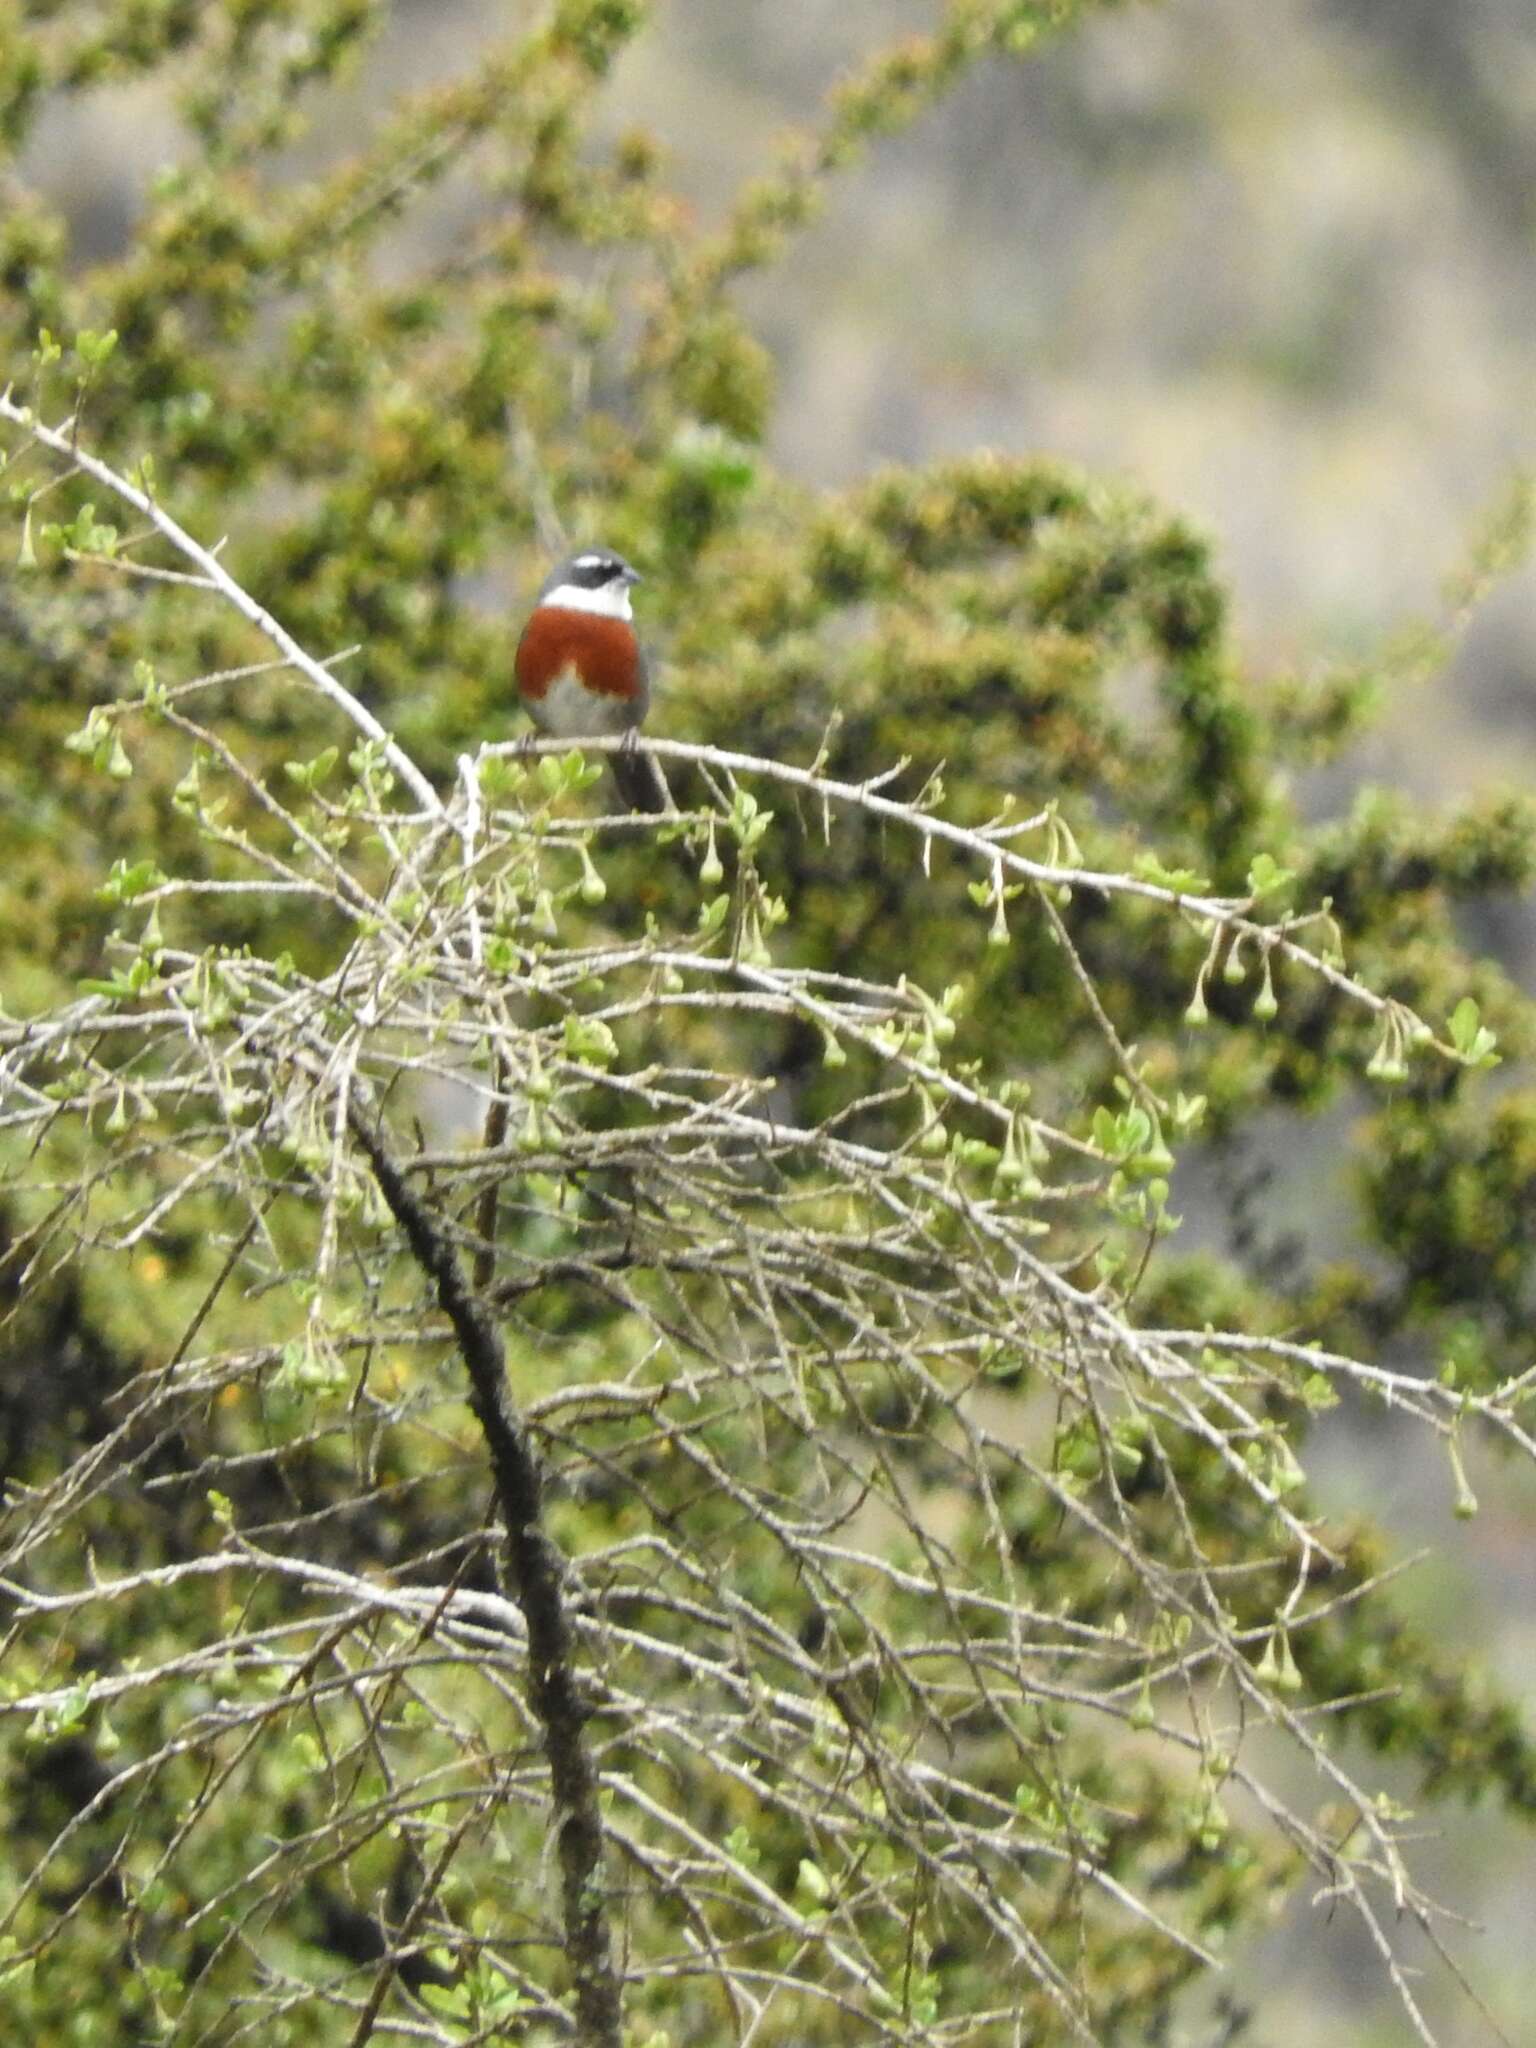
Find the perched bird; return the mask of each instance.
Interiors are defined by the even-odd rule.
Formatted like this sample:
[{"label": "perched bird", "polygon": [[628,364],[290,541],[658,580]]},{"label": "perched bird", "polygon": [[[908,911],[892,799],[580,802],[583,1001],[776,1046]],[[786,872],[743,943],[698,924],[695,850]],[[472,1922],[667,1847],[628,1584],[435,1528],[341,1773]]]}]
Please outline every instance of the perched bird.
[{"label": "perched bird", "polygon": [[[629,591],[640,575],[613,550],[593,546],[566,559],[546,578],[523,630],[514,658],[518,694],[540,732],[560,739],[623,734],[633,739],[649,707],[648,667],[633,624]],[[629,745],[611,758],[619,795],[635,810],[658,816],[669,808],[669,793],[660,769],[652,757]]]}]

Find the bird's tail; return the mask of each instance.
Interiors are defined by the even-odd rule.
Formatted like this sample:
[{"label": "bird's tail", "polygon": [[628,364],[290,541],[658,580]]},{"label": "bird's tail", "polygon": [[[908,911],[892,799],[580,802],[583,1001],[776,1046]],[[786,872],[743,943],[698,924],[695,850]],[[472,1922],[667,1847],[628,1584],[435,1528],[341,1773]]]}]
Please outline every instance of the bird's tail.
[{"label": "bird's tail", "polygon": [[669,789],[658,763],[637,742],[614,753],[611,758],[614,779],[621,799],[633,810],[648,815],[663,815],[672,807]]}]

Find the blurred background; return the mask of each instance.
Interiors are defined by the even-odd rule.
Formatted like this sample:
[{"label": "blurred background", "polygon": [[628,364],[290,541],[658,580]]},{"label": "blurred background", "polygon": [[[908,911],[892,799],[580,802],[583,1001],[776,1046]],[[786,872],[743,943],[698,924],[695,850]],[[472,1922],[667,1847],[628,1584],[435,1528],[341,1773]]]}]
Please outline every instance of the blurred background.
[{"label": "blurred background", "polygon": [[[1427,610],[1499,486],[1536,451],[1536,23],[1526,0],[1345,0],[1173,0],[1106,10],[1019,64],[982,66],[918,125],[834,181],[832,205],[768,280],[748,280],[744,296],[780,370],[773,454],[806,481],[840,483],[878,464],[990,446],[1063,455],[1125,476],[1209,526],[1234,589],[1244,652],[1267,669],[1349,658]],[[659,0],[652,29],[627,53],[602,101],[606,128],[649,127],[670,151],[669,177],[706,223],[863,51],[932,20],[932,0]],[[1498,591],[1476,621],[1456,668],[1392,705],[1358,770],[1440,796],[1526,775],[1536,761],[1536,691],[1530,689],[1536,574]],[[71,202],[82,260],[108,258],[126,242],[147,180],[179,149],[153,84],[55,105],[28,153],[28,176]],[[537,9],[523,0],[400,0],[349,98],[358,137],[394,93],[455,75],[483,45]],[[347,129],[330,121],[305,161],[343,150]]]},{"label": "blurred background", "polygon": [[[1485,512],[1536,447],[1536,14],[1526,0],[1174,0],[1108,11],[1022,65],[983,67],[920,124],[835,183],[827,214],[745,298],[781,379],[771,452],[807,482],[844,482],[880,464],[975,449],[1060,455],[1127,478],[1210,530],[1234,594],[1238,646],[1254,671],[1307,669],[1366,653],[1436,609]],[[650,128],[671,152],[670,178],[707,222],[862,51],[933,18],[929,0],[664,0],[603,99],[605,126]],[[1536,1498],[1519,1499],[1505,1471],[1476,1523],[1452,1522],[1449,1478],[1434,1456],[1381,1421],[1322,1440],[1320,1470],[1334,1509],[1378,1515],[1408,1549],[1433,1543],[1436,1561],[1404,1582],[1403,1604],[1526,1697],[1536,1679]],[[1504,582],[1477,614],[1447,669],[1398,690],[1363,745],[1305,794],[1319,812],[1345,807],[1362,781],[1393,782],[1433,807],[1536,775],[1536,572]],[[1190,2005],[1185,2040],[1361,2048],[1409,2040],[1406,2022],[1351,1928],[1302,1908]],[[155,88],[102,93],[52,114],[29,151],[28,174],[70,204],[82,261],[109,257],[125,244],[145,184],[177,147]],[[1483,1931],[1441,1930],[1515,2041],[1536,1990],[1529,1936],[1536,1877],[1532,1840],[1489,1815],[1456,1825],[1425,1863],[1432,1890],[1460,1901]],[[349,96],[349,118],[313,147],[331,155],[362,135],[394,93],[453,73],[532,8],[483,0],[402,0]],[[1493,907],[1481,936],[1527,984],[1536,972],[1536,914],[1528,901]],[[1279,1198],[1296,1223],[1316,1225],[1318,1180],[1338,1180],[1325,1131],[1315,1153],[1283,1162]],[[1488,2019],[1441,1980],[1427,1998],[1443,2041],[1489,2041]]]}]

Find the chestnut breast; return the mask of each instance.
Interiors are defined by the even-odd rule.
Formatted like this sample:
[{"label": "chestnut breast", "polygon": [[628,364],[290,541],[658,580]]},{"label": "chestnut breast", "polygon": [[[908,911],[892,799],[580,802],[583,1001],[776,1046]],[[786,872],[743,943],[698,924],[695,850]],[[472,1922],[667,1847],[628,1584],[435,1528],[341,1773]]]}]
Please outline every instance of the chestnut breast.
[{"label": "chestnut breast", "polygon": [[639,724],[649,704],[645,666],[632,624],[627,620],[587,611],[542,604],[530,616],[515,652],[515,676],[520,695],[539,729],[563,737],[621,732]]}]

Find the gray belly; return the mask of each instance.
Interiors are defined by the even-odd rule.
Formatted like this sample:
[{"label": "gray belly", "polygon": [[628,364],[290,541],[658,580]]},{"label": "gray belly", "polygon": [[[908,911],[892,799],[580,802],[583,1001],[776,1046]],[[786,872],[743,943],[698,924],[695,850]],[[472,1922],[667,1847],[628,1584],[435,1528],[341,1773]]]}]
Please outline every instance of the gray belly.
[{"label": "gray belly", "polygon": [[552,681],[543,698],[528,706],[538,728],[553,737],[575,739],[585,736],[621,734],[637,723],[641,707],[631,700],[589,693],[570,670],[565,670]]}]

